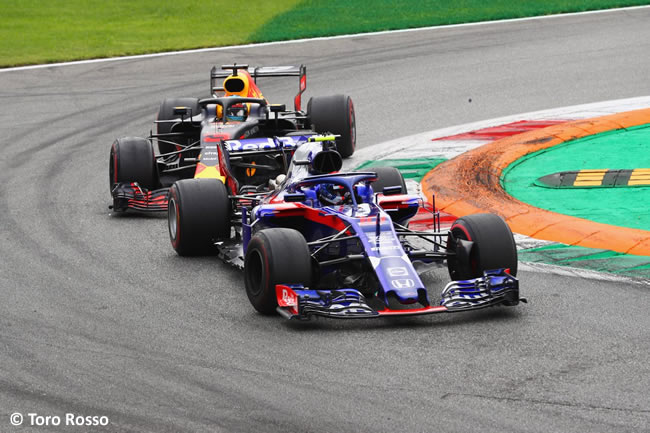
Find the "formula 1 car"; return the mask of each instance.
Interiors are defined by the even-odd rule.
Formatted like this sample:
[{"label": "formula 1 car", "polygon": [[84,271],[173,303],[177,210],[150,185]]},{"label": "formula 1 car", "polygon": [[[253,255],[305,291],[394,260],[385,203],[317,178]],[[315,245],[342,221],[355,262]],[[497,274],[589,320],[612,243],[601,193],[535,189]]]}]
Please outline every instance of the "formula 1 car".
[{"label": "formula 1 car", "polygon": [[[173,246],[180,255],[202,254],[212,247],[226,261],[243,269],[247,295],[254,308],[264,314],[278,313],[289,319],[307,319],[313,316],[340,318],[366,318],[400,315],[415,315],[472,310],[495,305],[515,306],[520,302],[517,274],[517,253],[512,233],[502,218],[491,214],[475,214],[458,219],[447,232],[441,232],[439,213],[432,216],[436,230],[432,232],[410,230],[407,224],[422,204],[420,197],[407,195],[404,180],[399,172],[390,166],[372,172],[337,173],[343,163],[330,136],[302,136],[291,145],[296,149],[286,177],[274,192],[261,194],[228,195],[224,184],[215,179],[191,179],[178,181],[171,187],[168,217],[170,235]],[[417,272],[445,261],[452,280],[444,289],[439,302],[434,301]],[[413,242],[415,238],[429,247],[416,247]],[[286,143],[278,141],[276,146],[285,147]]]},{"label": "formula 1 car", "polygon": [[[310,98],[306,112],[302,110],[302,95],[306,88],[306,66],[254,67],[234,64],[212,69],[210,84],[212,97],[204,99],[192,98],[167,99],[162,102],[155,123],[157,132],[146,138],[126,137],[117,139],[111,147],[109,167],[110,188],[113,199],[112,209],[119,211],[130,209],[145,211],[167,211],[169,187],[177,180],[191,178],[205,178],[220,179],[232,194],[265,189],[269,181],[286,172],[291,158],[291,151],[275,148],[273,142],[278,137],[286,137],[285,141],[292,142],[292,136],[324,132],[341,135],[337,142],[337,150],[344,158],[353,154],[356,143],[356,128],[354,107],[350,96],[338,95]],[[257,78],[299,76],[299,90],[294,99],[294,110],[287,110],[285,105],[270,104],[257,86]],[[252,147],[262,152],[249,152],[252,144],[240,144],[236,139],[258,139]],[[231,140],[228,147],[218,146],[224,140]],[[216,86],[221,78],[225,78],[222,86]],[[268,148],[274,148],[275,152],[267,152]],[[156,154],[154,143],[159,148]]]}]

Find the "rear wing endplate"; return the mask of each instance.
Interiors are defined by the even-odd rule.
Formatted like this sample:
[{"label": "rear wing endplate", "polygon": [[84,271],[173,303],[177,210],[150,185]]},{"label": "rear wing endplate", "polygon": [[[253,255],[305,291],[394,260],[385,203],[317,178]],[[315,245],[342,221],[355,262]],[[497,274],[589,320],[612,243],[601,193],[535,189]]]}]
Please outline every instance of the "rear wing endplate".
[{"label": "rear wing endplate", "polygon": [[294,66],[277,66],[255,67],[251,68],[246,64],[234,64],[232,65],[222,65],[220,70],[215,65],[211,70],[210,90],[212,94],[223,89],[218,85],[217,80],[232,75],[237,75],[237,70],[246,70],[257,84],[257,77],[280,77],[295,76],[299,77],[299,89],[297,94],[294,98],[294,107],[295,111],[301,111],[301,97],[306,88],[306,65]]}]

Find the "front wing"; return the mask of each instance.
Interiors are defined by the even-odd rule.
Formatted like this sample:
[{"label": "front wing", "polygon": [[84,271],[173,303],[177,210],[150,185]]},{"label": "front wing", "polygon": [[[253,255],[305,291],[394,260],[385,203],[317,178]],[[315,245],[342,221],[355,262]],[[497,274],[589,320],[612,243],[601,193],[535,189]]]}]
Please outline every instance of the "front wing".
[{"label": "front wing", "polygon": [[112,209],[119,212],[131,209],[141,211],[150,212],[167,211],[168,207],[168,196],[169,188],[163,188],[151,191],[140,187],[136,181],[129,183],[117,183],[111,192],[113,199],[113,204]]},{"label": "front wing", "polygon": [[450,282],[445,288],[442,293],[440,305],[411,309],[387,309],[377,310],[371,307],[362,293],[355,289],[350,288],[327,290],[313,290],[297,285],[276,285],[276,293],[278,305],[277,310],[282,316],[288,319],[308,319],[313,316],[321,316],[333,318],[374,318],[390,316],[409,316],[473,310],[499,305],[512,306],[527,300],[519,297],[519,291],[518,280],[503,269],[485,271],[484,276],[474,279]]}]

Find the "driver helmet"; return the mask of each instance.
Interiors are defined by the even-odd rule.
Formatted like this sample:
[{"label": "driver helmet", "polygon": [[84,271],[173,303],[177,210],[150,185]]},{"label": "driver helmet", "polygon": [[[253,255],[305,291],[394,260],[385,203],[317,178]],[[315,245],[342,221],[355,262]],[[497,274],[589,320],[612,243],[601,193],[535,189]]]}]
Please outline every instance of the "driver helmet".
[{"label": "driver helmet", "polygon": [[249,104],[237,104],[228,108],[226,116],[229,121],[239,121],[241,122],[247,119]]},{"label": "driver helmet", "polygon": [[331,205],[335,206],[344,204],[349,199],[350,195],[343,186],[330,183],[319,185],[318,193],[318,197],[320,202],[324,205]]},{"label": "driver helmet", "polygon": [[[250,105],[252,104],[246,103],[241,104],[235,104],[227,108],[226,117],[228,121],[237,121],[241,122],[246,120],[250,111]],[[217,119],[221,119],[223,110],[221,105],[217,105],[216,109]],[[229,97],[238,96],[236,95],[229,95]]]}]

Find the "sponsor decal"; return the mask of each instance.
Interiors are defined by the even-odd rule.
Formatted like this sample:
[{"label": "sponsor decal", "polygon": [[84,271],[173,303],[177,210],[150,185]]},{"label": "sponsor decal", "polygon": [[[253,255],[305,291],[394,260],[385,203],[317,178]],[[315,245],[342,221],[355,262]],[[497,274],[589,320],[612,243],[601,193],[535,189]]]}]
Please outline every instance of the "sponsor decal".
[{"label": "sponsor decal", "polygon": [[277,302],[280,307],[296,307],[298,304],[297,295],[290,287],[281,285],[276,286],[277,297]]},{"label": "sponsor decal", "polygon": [[402,248],[398,245],[394,245],[388,246],[383,245],[379,247],[373,247],[372,246],[371,251],[381,251],[392,250],[396,250]]},{"label": "sponsor decal", "polygon": [[244,142],[237,140],[228,141],[227,146],[228,150],[236,152],[239,151],[266,150],[276,149],[278,147],[272,139],[267,139],[259,140],[255,139],[248,142]]},{"label": "sponsor decal", "polygon": [[224,133],[220,134],[213,134],[205,136],[204,139],[205,142],[219,142],[222,140],[226,140],[230,138],[230,134]]},{"label": "sponsor decal", "polygon": [[388,275],[392,277],[404,276],[408,276],[409,275],[408,270],[404,267],[392,267],[387,269]]},{"label": "sponsor decal", "polygon": [[411,279],[394,279],[391,281],[391,285],[396,289],[402,289],[411,288],[415,286],[415,282]]}]

